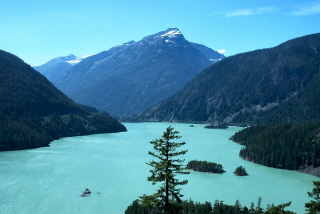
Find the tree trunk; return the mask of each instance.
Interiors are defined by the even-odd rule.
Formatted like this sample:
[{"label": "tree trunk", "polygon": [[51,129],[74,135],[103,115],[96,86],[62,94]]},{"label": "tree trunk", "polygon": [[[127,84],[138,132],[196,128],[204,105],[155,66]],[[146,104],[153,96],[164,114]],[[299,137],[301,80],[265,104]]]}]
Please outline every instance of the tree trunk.
[{"label": "tree trunk", "polygon": [[[165,198],[165,209],[166,213],[170,213],[169,197],[169,179],[166,175],[165,183],[166,181],[165,190],[166,193]],[[166,159],[167,163],[168,163],[169,155],[168,156],[169,151],[168,147],[169,147],[168,143],[169,143],[167,140],[166,147]],[[166,163],[166,168],[165,172],[167,173],[169,169],[168,164],[167,164]]]}]

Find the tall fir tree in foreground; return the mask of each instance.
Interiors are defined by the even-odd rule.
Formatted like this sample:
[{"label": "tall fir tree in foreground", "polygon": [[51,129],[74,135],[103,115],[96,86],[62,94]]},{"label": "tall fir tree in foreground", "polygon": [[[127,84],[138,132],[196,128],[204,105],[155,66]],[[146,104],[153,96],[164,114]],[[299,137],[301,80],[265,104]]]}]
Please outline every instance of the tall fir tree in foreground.
[{"label": "tall fir tree in foreground", "polygon": [[146,195],[140,196],[140,203],[144,206],[149,207],[153,207],[160,213],[167,213],[169,214],[178,213],[181,207],[180,205],[182,202],[181,197],[184,197],[180,192],[181,188],[178,188],[179,185],[184,185],[188,183],[188,180],[184,180],[180,181],[174,177],[178,174],[189,174],[186,167],[183,164],[184,160],[178,159],[177,156],[186,154],[188,150],[177,151],[177,149],[185,144],[185,142],[178,143],[173,141],[182,137],[177,135],[180,131],[172,131],[175,129],[173,127],[169,126],[163,134],[161,138],[154,140],[150,142],[153,146],[155,152],[150,151],[147,153],[158,159],[158,161],[153,160],[147,164],[153,168],[150,170],[151,174],[147,180],[152,182],[153,185],[160,182],[161,184],[157,192],[151,195]]}]

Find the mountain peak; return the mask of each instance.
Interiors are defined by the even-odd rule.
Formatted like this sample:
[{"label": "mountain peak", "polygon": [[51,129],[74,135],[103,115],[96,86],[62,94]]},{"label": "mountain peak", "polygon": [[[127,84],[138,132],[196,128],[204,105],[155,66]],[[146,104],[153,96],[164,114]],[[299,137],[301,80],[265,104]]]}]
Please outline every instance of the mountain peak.
[{"label": "mountain peak", "polygon": [[72,54],[67,55],[69,56],[64,56],[58,57],[52,60],[59,60],[63,61],[72,60],[76,59],[76,56]]},{"label": "mountain peak", "polygon": [[165,36],[174,37],[178,35],[181,35],[182,34],[178,28],[169,28],[168,30],[164,31],[162,35],[159,35],[163,37]]},{"label": "mountain peak", "polygon": [[158,37],[164,37],[168,36],[170,38],[180,36],[180,35],[183,36],[181,32],[178,28],[168,28],[167,30],[151,35],[148,36],[143,38],[143,40],[145,40]]}]

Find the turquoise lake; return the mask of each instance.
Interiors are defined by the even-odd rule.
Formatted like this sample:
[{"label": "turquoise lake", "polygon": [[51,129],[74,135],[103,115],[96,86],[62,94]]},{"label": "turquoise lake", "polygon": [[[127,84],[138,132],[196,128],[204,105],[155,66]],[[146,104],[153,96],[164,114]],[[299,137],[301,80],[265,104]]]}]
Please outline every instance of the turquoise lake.
[{"label": "turquoise lake", "polygon": [[[144,163],[153,159],[147,153],[153,149],[149,141],[161,137],[164,130],[170,125],[179,131],[182,138],[178,140],[187,142],[181,149],[188,149],[187,154],[179,158],[185,160],[185,164],[190,160],[204,160],[222,164],[226,174],[215,174],[192,172],[188,175],[180,176],[181,179],[188,179],[189,183],[182,187],[181,193],[185,195],[183,199],[190,199],[201,202],[209,201],[213,203],[217,199],[233,205],[238,198],[240,203],[249,207],[251,202],[257,203],[258,197],[262,197],[262,205],[284,203],[292,201],[291,205],[288,209],[299,213],[305,213],[304,204],[310,200],[307,194],[313,187],[312,181],[320,179],[316,177],[296,172],[265,167],[243,160],[238,156],[241,146],[229,140],[230,136],[242,129],[238,127],[232,127],[223,130],[205,129],[204,125],[196,124],[192,128],[189,124],[175,123],[123,123],[129,131],[121,133],[104,134],[65,138],[53,141],[49,147],[20,151],[0,152],[0,191],[0,213],[10,214],[15,213],[51,214],[60,213],[72,214],[81,213],[101,214],[106,213],[116,214],[123,213],[130,204],[141,195],[155,193],[156,187],[146,180],[150,173],[150,167]],[[240,165],[245,167],[249,176],[242,177],[234,176],[233,171]],[[86,187],[93,191],[89,197],[79,197]]]}]

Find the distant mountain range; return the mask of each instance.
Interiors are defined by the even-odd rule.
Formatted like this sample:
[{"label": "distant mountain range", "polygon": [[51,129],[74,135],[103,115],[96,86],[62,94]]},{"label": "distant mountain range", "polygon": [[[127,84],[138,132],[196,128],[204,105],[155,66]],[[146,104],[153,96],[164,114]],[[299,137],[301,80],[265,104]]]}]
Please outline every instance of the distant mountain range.
[{"label": "distant mountain range", "polygon": [[[76,102],[96,107],[100,110],[104,110],[115,116],[125,116],[139,113],[153,106],[176,92],[194,77],[194,76],[213,63],[224,58],[223,55],[203,45],[188,42],[178,28],[169,28],[168,30],[157,33],[153,35],[147,36],[138,42],[131,41],[102,52],[84,59],[80,62],[72,67],[66,65],[65,60],[58,61],[61,65],[63,72],[54,71],[52,66],[47,66],[51,61],[35,69],[46,75],[57,87]],[[57,80],[56,76],[60,76]]]},{"label": "distant mountain range", "polygon": [[110,116],[106,113],[99,113],[97,109],[75,103],[69,98],[56,88],[42,75],[24,62],[19,58],[9,53],[0,50],[0,151],[17,150],[35,148],[43,146],[48,146],[52,140],[64,137],[102,133],[126,131],[126,129],[121,123]]},{"label": "distant mountain range", "polygon": [[224,55],[219,53],[220,52],[215,51],[208,47],[201,44],[190,42],[194,47],[200,51],[213,63],[215,63],[221,60],[222,59],[226,57]]},{"label": "distant mountain range", "polygon": [[271,124],[287,122],[300,122],[320,120],[320,34],[313,34],[288,41],[273,48],[258,50],[241,54],[234,55],[214,64],[203,71],[195,77],[178,92],[164,101],[158,104],[141,114],[131,117],[131,121],[169,121],[192,122],[199,121],[241,124]]},{"label": "distant mountain range", "polygon": [[38,71],[44,75],[49,81],[54,82],[58,79],[69,69],[80,62],[85,58],[90,56],[78,57],[77,57],[72,54],[71,54],[67,56],[59,57],[55,58],[44,64],[43,65],[34,67],[34,69]]}]

